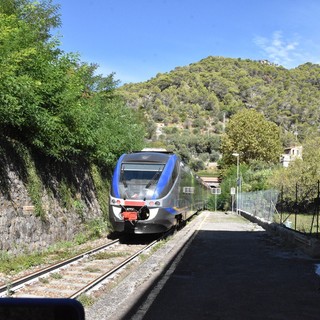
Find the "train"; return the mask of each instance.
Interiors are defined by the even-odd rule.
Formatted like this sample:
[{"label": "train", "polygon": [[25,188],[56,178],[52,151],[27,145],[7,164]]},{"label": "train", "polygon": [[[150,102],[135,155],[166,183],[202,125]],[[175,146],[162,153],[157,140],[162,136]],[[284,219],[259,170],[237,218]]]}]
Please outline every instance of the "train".
[{"label": "train", "polygon": [[196,213],[206,208],[210,188],[182,162],[179,156],[175,153],[163,150],[155,150],[145,149],[137,152],[127,153],[120,156],[115,167],[111,183],[109,202],[109,220],[115,232],[139,234],[150,234],[163,233],[174,227],[176,227]]}]

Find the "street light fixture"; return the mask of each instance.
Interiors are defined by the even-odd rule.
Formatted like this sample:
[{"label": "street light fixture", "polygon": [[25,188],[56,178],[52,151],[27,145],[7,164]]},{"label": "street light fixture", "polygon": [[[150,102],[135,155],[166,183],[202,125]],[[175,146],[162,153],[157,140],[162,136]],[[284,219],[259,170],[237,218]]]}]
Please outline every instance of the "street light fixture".
[{"label": "street light fixture", "polygon": [[239,155],[240,157],[239,153],[233,153],[231,154],[237,158],[237,172],[236,189],[236,213],[239,214],[239,185]]}]

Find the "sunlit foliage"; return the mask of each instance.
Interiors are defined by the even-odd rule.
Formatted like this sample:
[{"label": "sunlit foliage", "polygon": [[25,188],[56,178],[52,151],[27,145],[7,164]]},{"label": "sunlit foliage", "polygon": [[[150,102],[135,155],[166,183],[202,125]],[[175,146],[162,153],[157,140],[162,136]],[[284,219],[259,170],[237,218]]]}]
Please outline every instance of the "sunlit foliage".
[{"label": "sunlit foliage", "polygon": [[59,41],[50,34],[52,28],[60,26],[60,18],[58,14],[59,6],[53,5],[51,0],[36,2],[26,0],[4,0],[0,4],[0,126],[2,139],[12,139],[20,141],[36,151],[59,161],[72,161],[83,158],[87,161],[93,161],[103,166],[111,165],[122,152],[140,148],[143,144],[144,132],[136,112],[126,107],[124,102],[115,94],[115,89],[118,84],[113,74],[106,77],[96,74],[97,65],[82,62],[77,54],[62,52],[59,48]]},{"label": "sunlit foliage", "polygon": [[222,155],[222,164],[230,164],[235,163],[234,153],[240,154],[239,155],[241,162],[249,164],[253,161],[260,161],[268,163],[278,163],[280,160],[280,156],[283,151],[280,139],[280,131],[278,127],[275,123],[266,120],[264,116],[258,112],[252,109],[244,109],[233,116],[227,125],[225,134],[222,137],[221,149]]}]

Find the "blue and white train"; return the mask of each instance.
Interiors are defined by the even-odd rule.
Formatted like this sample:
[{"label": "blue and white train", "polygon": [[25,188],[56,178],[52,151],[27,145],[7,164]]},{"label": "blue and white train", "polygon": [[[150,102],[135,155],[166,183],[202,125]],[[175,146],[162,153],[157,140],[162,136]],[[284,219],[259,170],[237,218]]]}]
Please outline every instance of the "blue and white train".
[{"label": "blue and white train", "polygon": [[170,152],[162,151],[141,151],[122,155],[117,162],[113,175],[110,195],[109,210],[109,218],[114,230],[118,232],[141,234],[160,233],[164,232],[176,225],[187,219],[196,212],[205,208],[210,189],[180,160],[178,156]]}]

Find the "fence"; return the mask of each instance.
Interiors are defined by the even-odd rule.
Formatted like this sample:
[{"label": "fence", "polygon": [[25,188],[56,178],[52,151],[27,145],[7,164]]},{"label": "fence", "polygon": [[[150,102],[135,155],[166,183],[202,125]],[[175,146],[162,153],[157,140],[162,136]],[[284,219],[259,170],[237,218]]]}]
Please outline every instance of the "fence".
[{"label": "fence", "polygon": [[266,190],[264,191],[260,191],[240,193],[239,196],[239,202],[238,209],[249,213],[259,218],[270,222],[274,222],[274,217],[276,213],[276,206],[279,192],[275,190]]},{"label": "fence", "polygon": [[272,190],[241,193],[239,195],[238,209],[244,211],[251,213],[251,214],[267,221],[281,224],[296,231],[316,237],[319,237],[319,227],[320,221],[319,217],[320,199],[320,183],[318,180],[317,184],[307,186],[301,184],[297,184],[293,187],[283,187],[280,191]]}]

